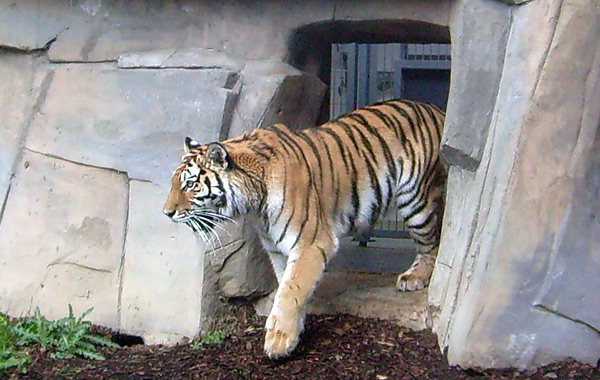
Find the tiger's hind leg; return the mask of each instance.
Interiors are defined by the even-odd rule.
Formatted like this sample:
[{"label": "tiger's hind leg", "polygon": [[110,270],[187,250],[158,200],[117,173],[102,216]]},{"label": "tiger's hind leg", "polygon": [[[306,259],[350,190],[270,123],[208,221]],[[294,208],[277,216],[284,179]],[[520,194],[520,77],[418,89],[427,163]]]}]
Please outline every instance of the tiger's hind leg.
[{"label": "tiger's hind leg", "polygon": [[417,246],[417,254],[413,263],[406,271],[398,276],[396,285],[398,290],[403,291],[414,291],[423,289],[428,285],[432,274],[439,246],[444,205],[443,194],[443,185],[445,181],[444,171],[440,170],[433,175],[429,186],[425,186],[426,194],[417,201],[409,208],[417,211],[406,217],[405,224],[410,234]]}]

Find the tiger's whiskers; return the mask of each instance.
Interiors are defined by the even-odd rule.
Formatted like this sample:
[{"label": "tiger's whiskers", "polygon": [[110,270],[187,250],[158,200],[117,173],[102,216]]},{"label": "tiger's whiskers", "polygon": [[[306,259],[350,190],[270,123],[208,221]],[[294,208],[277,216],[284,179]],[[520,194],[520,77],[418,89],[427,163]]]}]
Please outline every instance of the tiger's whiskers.
[{"label": "tiger's whiskers", "polygon": [[[186,224],[192,228],[196,232],[200,234],[202,239],[210,245],[211,254],[214,254],[219,247],[224,253],[224,247],[221,239],[220,238],[218,229],[231,238],[231,235],[224,226],[222,222],[231,222],[237,225],[239,223],[231,218],[214,212],[210,210],[194,210],[186,220]],[[218,242],[218,246],[214,245]]]}]

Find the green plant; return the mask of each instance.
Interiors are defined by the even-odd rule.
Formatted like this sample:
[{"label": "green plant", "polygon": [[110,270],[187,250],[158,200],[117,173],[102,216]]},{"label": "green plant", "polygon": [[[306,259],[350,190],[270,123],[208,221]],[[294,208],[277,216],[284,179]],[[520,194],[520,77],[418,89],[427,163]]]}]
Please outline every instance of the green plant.
[{"label": "green plant", "polygon": [[0,314],[0,372],[4,371],[10,368],[17,367],[21,372],[25,369],[30,360],[28,356],[23,352],[19,351],[15,346],[16,336],[13,328],[10,324],[8,320],[4,315]]},{"label": "green plant", "polygon": [[200,334],[198,338],[191,343],[191,348],[198,349],[208,344],[221,344],[230,334],[231,330],[230,326],[225,326],[220,328],[205,332]]},{"label": "green plant", "polygon": [[97,350],[97,346],[119,347],[107,338],[91,333],[92,323],[83,319],[93,310],[90,308],[77,318],[74,314],[71,305],[69,305],[69,316],[52,322],[42,316],[38,307],[32,317],[22,318],[13,322],[0,313],[0,373],[15,367],[24,372],[30,360],[28,352],[38,349],[48,353],[52,359],[67,359],[78,356],[94,360],[103,360],[104,358]]},{"label": "green plant", "polygon": [[17,345],[25,347],[37,344],[44,350],[50,353],[50,357],[56,359],[67,359],[79,356],[89,359],[96,360],[102,360],[105,358],[97,351],[96,346],[119,347],[107,338],[89,332],[92,326],[90,321],[84,321],[84,318],[93,310],[91,308],[85,311],[81,316],[77,317],[73,314],[72,306],[69,304],[69,316],[53,321],[49,321],[41,315],[39,308],[36,309],[33,317],[22,319],[13,327],[17,337]]}]

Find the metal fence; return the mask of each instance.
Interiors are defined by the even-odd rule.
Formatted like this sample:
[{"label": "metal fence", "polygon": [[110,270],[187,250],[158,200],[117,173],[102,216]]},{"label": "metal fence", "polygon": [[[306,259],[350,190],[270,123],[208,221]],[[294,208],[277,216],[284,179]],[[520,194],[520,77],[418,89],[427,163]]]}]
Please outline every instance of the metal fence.
[{"label": "metal fence", "polygon": [[[382,44],[368,44],[346,43],[348,44],[332,44],[332,56],[330,114],[332,119],[358,108],[381,101],[392,99],[405,98],[430,102],[445,108],[447,100],[447,93],[449,86],[450,59],[450,44],[404,44],[400,43]],[[402,219],[393,207],[391,212],[382,219],[368,235],[373,236],[399,238],[409,237],[404,229]]]}]

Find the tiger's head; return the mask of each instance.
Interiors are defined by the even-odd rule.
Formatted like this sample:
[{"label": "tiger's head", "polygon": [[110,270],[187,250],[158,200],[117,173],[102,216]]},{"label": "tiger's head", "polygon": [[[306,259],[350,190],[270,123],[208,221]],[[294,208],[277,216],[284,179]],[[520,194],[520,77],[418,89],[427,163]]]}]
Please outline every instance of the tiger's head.
[{"label": "tiger's head", "polygon": [[211,143],[203,146],[188,136],[185,140],[185,153],[180,164],[173,174],[171,189],[163,209],[164,214],[174,222],[186,224],[195,231],[203,234],[216,232],[214,228],[226,220],[230,220],[232,212],[228,195],[229,186],[228,179],[228,173],[231,169],[233,164],[224,146],[218,143]]}]

